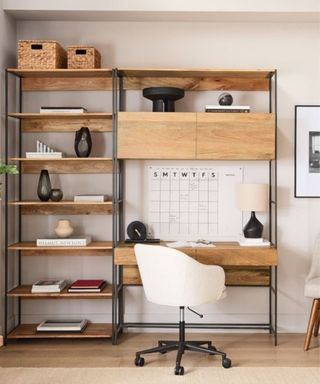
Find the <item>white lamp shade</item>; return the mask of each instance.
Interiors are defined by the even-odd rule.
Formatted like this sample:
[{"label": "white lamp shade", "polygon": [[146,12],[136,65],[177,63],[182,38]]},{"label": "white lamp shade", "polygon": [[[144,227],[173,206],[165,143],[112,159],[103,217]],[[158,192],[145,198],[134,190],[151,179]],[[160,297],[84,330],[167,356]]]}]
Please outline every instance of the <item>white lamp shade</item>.
[{"label": "white lamp shade", "polygon": [[240,184],[238,192],[238,207],[243,211],[267,211],[269,203],[269,184]]}]

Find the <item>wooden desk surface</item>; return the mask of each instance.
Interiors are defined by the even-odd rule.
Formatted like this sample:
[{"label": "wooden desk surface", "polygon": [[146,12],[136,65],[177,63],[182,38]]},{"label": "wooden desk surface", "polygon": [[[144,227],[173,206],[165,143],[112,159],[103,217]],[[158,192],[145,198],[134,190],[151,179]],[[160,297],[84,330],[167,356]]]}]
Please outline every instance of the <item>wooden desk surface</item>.
[{"label": "wooden desk surface", "polygon": [[[242,247],[236,242],[216,242],[214,247],[184,248],[178,248],[183,252],[194,258],[200,262],[206,264],[211,264],[225,266],[255,266],[259,267],[264,266],[277,266],[277,250],[274,246],[268,247]],[[115,264],[120,265],[137,265],[136,258],[134,253],[133,244],[128,244],[122,243],[117,247],[115,249]],[[165,245],[167,242],[161,242],[160,245]]]}]

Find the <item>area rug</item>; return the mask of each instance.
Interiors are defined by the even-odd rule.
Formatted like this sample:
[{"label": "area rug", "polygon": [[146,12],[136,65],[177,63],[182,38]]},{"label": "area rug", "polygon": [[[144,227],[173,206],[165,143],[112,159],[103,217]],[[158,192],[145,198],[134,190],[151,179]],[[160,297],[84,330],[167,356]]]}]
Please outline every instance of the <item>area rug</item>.
[{"label": "area rug", "polygon": [[10,368],[0,368],[0,380],[1,384],[90,384],[148,384],[152,383],[161,384],[183,383],[192,384],[268,384],[272,383],[279,384],[319,384],[320,372],[320,367],[297,368],[291,367],[278,367],[250,368],[234,367],[230,369],[201,367],[185,369],[185,376],[174,376],[172,368],[166,367],[157,368],[155,367],[150,368],[146,367],[122,368],[117,368]]}]

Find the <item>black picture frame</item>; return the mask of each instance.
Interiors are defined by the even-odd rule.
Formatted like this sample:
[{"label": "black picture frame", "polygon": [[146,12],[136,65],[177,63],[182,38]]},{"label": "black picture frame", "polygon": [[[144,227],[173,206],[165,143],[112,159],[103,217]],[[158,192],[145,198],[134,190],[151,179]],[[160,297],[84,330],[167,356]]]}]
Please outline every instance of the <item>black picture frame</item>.
[{"label": "black picture frame", "polygon": [[320,198],[320,105],[295,105],[295,126],[294,149],[294,167],[295,171],[294,178],[294,198]]}]

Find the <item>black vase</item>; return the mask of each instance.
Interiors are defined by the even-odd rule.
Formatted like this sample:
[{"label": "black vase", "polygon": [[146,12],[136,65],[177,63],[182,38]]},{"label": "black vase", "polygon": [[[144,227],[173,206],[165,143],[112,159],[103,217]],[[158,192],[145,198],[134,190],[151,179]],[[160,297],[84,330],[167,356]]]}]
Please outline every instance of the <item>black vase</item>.
[{"label": "black vase", "polygon": [[39,178],[37,192],[38,196],[41,201],[47,201],[50,199],[51,187],[51,183],[49,175],[48,170],[41,170],[40,176]]},{"label": "black vase", "polygon": [[89,128],[83,126],[80,130],[76,131],[74,148],[76,153],[78,157],[89,157],[89,156],[91,152],[92,144],[90,132]]},{"label": "black vase", "polygon": [[252,210],[250,219],[246,225],[243,229],[244,237],[247,238],[261,238],[262,236],[263,228],[263,224],[256,218],[254,210],[253,212]]}]

